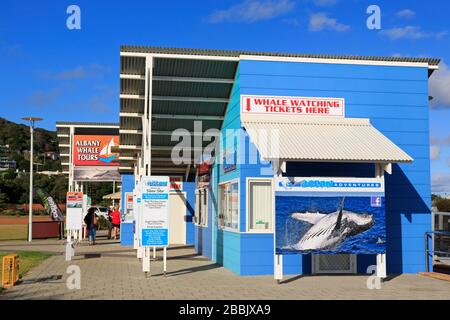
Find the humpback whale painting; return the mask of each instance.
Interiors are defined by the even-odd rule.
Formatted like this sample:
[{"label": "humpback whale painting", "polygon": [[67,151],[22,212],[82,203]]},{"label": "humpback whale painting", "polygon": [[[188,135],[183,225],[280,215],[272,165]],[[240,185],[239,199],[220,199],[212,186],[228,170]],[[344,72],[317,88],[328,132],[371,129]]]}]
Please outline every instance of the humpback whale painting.
[{"label": "humpback whale painting", "polygon": [[380,203],[374,207],[371,196],[329,197],[301,196],[297,195],[285,196],[276,196],[276,248],[277,254],[303,253],[341,253],[370,254],[385,253],[385,242],[386,236],[385,227],[384,198],[380,198]]}]

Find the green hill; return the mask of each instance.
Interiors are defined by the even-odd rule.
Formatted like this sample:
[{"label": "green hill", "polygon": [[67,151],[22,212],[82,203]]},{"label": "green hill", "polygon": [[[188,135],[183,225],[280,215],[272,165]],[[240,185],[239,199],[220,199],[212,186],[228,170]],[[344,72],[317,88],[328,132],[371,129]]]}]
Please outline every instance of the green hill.
[{"label": "green hill", "polygon": [[[10,145],[8,149],[2,148],[0,156],[7,156],[17,161],[17,169],[22,170],[29,170],[29,162],[27,152],[30,148],[30,133],[29,126],[12,122],[0,117],[0,146]],[[52,171],[61,170],[60,161],[58,160],[53,160],[45,156],[45,152],[54,152],[58,153],[58,148],[56,131],[51,131],[39,128],[36,128],[34,132],[34,150],[35,154],[34,161],[39,164],[39,171],[43,171],[48,170]]]}]

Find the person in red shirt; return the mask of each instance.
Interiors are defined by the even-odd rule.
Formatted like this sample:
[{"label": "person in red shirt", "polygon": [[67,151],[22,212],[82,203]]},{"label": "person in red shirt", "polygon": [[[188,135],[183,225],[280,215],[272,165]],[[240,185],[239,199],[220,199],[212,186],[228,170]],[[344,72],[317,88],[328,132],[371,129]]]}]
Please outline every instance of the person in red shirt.
[{"label": "person in red shirt", "polygon": [[121,216],[121,214],[119,210],[119,206],[117,205],[115,205],[112,213],[111,214],[111,221],[113,229],[113,237],[115,241],[120,228]]}]

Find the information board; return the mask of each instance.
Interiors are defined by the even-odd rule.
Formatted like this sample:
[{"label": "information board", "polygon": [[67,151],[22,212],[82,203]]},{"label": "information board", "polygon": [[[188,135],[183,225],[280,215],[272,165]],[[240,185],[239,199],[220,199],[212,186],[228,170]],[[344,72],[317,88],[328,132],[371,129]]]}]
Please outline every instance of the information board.
[{"label": "information board", "polygon": [[142,179],[141,210],[141,244],[143,247],[150,246],[168,246],[169,230],[168,226],[169,218],[169,203],[170,181],[168,176],[149,176]]}]

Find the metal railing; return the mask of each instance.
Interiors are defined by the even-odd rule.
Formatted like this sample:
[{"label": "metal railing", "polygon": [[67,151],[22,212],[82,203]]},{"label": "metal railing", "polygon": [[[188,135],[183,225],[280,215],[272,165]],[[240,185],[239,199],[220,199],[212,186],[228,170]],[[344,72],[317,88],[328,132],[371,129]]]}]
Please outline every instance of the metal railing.
[{"label": "metal railing", "polygon": [[[446,258],[450,258],[450,231],[430,231],[425,233],[425,256],[426,272],[429,272],[429,260],[431,256],[432,265],[434,256],[442,257]],[[431,251],[430,249],[429,240],[434,241]]]}]

